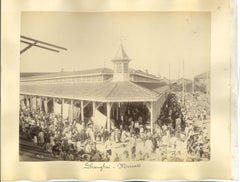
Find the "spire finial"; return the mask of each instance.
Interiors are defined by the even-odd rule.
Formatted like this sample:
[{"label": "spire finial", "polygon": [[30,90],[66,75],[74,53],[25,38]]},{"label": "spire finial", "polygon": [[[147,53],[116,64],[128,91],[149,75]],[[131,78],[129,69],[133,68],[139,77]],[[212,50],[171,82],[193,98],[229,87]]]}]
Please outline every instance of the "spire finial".
[{"label": "spire finial", "polygon": [[129,69],[128,65],[131,60],[126,53],[123,46],[122,42],[123,38],[120,38],[120,45],[118,50],[117,53],[112,61],[113,61],[114,65],[114,71],[113,80],[116,81],[120,81],[129,80]]},{"label": "spire finial", "polygon": [[116,54],[114,59],[112,60],[115,61],[122,61],[120,60],[125,61],[130,61],[130,59],[124,49],[123,44],[122,42],[123,38],[120,38],[120,45],[118,50]]},{"label": "spire finial", "polygon": [[121,36],[120,37],[120,45],[123,49],[123,42],[127,40],[127,37],[123,35]]},{"label": "spire finial", "polygon": [[120,37],[120,43],[121,45],[123,41],[127,39],[127,37],[123,35],[121,36]]}]

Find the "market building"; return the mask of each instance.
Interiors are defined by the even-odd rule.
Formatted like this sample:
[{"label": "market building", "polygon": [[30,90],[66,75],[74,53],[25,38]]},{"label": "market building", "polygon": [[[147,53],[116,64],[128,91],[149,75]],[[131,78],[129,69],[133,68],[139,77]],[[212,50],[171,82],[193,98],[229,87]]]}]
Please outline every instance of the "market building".
[{"label": "market building", "polygon": [[[67,120],[69,123],[79,119],[83,121],[90,120],[95,124],[99,124],[100,120],[103,124],[110,131],[113,124],[125,120],[125,113],[127,113],[129,108],[140,107],[145,109],[147,113],[144,117],[144,124],[148,124],[152,134],[153,132],[154,124],[160,114],[161,108],[166,98],[169,91],[168,84],[160,79],[160,78],[143,71],[130,69],[129,64],[131,60],[126,53],[122,45],[120,45],[119,51],[112,61],[114,65],[114,69],[104,68],[79,71],[69,72],[62,71],[57,73],[53,73],[25,76],[20,78],[20,93],[21,103],[30,106],[35,109],[39,108],[41,110],[46,113],[52,113],[52,112],[61,114],[63,121]],[[103,119],[99,119],[101,115]]]}]

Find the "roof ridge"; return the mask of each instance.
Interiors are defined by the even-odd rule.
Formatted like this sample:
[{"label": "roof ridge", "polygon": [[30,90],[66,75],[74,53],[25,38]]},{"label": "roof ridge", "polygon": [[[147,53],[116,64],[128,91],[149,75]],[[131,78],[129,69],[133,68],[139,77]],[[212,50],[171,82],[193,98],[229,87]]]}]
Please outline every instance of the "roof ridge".
[{"label": "roof ridge", "polygon": [[[105,97],[106,98],[108,98],[115,88],[117,87],[118,83],[119,82],[113,82],[116,84],[114,86]],[[111,81],[112,83],[112,80]]]},{"label": "roof ridge", "polygon": [[160,95],[159,93],[153,90],[148,89],[134,83],[135,82],[127,81],[129,82],[136,87],[137,87],[145,91],[149,94],[151,93],[152,94],[155,96]]}]

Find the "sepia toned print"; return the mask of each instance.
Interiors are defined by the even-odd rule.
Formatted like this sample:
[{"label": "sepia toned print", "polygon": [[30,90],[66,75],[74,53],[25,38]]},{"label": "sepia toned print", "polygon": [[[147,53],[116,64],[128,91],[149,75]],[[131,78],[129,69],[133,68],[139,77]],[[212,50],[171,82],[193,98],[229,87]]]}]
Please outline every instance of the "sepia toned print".
[{"label": "sepia toned print", "polygon": [[210,15],[206,13],[22,13],[21,42],[20,89],[19,124],[19,161],[55,161],[55,160],[104,162],[135,161],[192,162],[199,161],[209,161],[211,153],[210,146],[210,23]]}]

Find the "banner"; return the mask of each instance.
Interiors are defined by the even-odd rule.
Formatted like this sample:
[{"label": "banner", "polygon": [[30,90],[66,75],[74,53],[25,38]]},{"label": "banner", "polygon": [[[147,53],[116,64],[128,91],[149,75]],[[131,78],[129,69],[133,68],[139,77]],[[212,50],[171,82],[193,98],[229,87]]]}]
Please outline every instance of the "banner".
[{"label": "banner", "polygon": [[97,110],[95,112],[95,117],[93,118],[94,120],[94,124],[96,128],[101,128],[101,127],[105,128],[107,119],[107,117],[103,114]]}]

